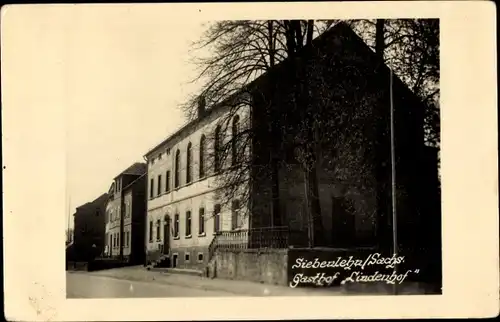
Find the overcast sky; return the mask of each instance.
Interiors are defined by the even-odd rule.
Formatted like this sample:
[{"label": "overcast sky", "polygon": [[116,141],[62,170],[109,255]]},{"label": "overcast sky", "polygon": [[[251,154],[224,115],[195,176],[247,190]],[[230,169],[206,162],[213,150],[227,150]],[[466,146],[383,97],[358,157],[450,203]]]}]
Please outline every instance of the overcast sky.
[{"label": "overcast sky", "polygon": [[106,10],[81,10],[75,15],[66,36],[65,52],[60,52],[61,58],[69,61],[67,71],[67,114],[68,134],[67,141],[68,193],[71,200],[71,212],[78,206],[97,197],[108,190],[112,179],[135,161],[144,161],[143,156],[147,151],[185,123],[184,114],[176,107],[194,87],[187,83],[194,74],[193,66],[187,62],[190,42],[199,38],[202,30],[202,21],[193,19],[177,20],[173,21],[160,14],[152,15],[147,11],[114,8]]},{"label": "overcast sky", "polygon": [[[14,93],[22,105],[51,112],[54,106],[63,106],[66,113],[67,203],[68,214],[66,220],[74,213],[76,207],[93,200],[107,191],[114,177],[134,162],[143,161],[143,156],[148,150],[178,129],[186,120],[177,106],[195,87],[186,83],[194,76],[193,65],[188,63],[190,43],[199,38],[203,29],[203,23],[200,16],[179,17],[174,6],[160,7],[156,10],[146,6],[113,6],[109,7],[93,6],[70,6],[60,8],[45,6],[36,7],[27,15],[23,10],[7,16],[3,10],[3,18],[15,17],[6,25],[16,31],[15,45],[16,56],[9,67],[12,71],[24,72],[22,82],[14,85],[30,89],[30,96]],[[18,6],[8,10],[18,10]]]}]

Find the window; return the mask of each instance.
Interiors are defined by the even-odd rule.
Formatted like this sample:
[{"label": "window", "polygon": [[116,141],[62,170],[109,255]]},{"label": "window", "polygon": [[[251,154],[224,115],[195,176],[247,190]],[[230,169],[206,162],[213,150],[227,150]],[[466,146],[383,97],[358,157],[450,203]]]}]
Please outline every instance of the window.
[{"label": "window", "polygon": [[186,184],[190,183],[192,179],[192,174],[191,176],[192,170],[192,156],[191,158],[192,152],[192,145],[189,141],[187,148],[186,155]]},{"label": "window", "polygon": [[204,165],[205,159],[205,142],[206,140],[205,135],[202,135],[200,141],[199,161],[199,177],[202,178],[205,176],[205,163]]},{"label": "window", "polygon": [[179,237],[179,214],[175,214],[174,219],[174,237],[177,238]]},{"label": "window", "polygon": [[163,176],[159,175],[158,176],[158,180],[157,191],[157,195],[160,195],[161,193],[161,180],[162,178],[161,177]]},{"label": "window", "polygon": [[118,246],[122,245],[120,243],[120,234],[117,234],[117,246]]},{"label": "window", "polygon": [[170,155],[170,148],[167,148],[166,153],[168,155]]},{"label": "window", "polygon": [[198,253],[198,260],[199,262],[203,262],[203,253]]},{"label": "window", "polygon": [[128,247],[129,243],[129,233],[127,232],[125,232],[125,247]]},{"label": "window", "polygon": [[166,171],[166,186],[165,184],[166,188],[165,191],[168,193],[170,190],[170,171],[168,171],[170,170]]},{"label": "window", "polygon": [[186,214],[186,222],[185,235],[186,237],[191,236],[191,211],[187,211]]},{"label": "window", "polygon": [[98,209],[97,208],[95,215],[98,217],[100,214],[100,210]]},{"label": "window", "polygon": [[113,246],[113,236],[111,233],[109,236],[109,248],[112,248]]},{"label": "window", "polygon": [[180,151],[178,150],[176,151],[175,160],[175,167],[174,172],[175,170],[174,179],[174,187],[177,188],[179,187],[180,183],[179,181],[180,177]]},{"label": "window", "polygon": [[237,115],[233,118],[232,129],[232,146],[231,144],[232,165],[236,165],[238,161],[238,144],[239,124],[239,116]]},{"label": "window", "polygon": [[220,139],[221,133],[220,135],[221,130],[221,126],[219,124],[216,128],[214,136],[214,170],[216,173],[220,171],[221,166],[220,153],[221,148],[220,143],[221,137]]},{"label": "window", "polygon": [[219,232],[220,228],[220,214],[221,208],[220,204],[216,204],[214,207],[214,232]]},{"label": "window", "polygon": [[161,160],[162,158],[162,153],[159,153],[158,158],[158,160]]},{"label": "window", "polygon": [[158,241],[161,240],[161,229],[160,231],[161,225],[161,221],[159,218],[157,221],[156,234],[156,236]]},{"label": "window", "polygon": [[232,230],[233,230],[239,227],[239,217],[240,205],[239,200],[233,200],[232,203]]},{"label": "window", "polygon": [[150,180],[150,198],[153,198],[154,184],[154,180],[152,177]]},{"label": "window", "polygon": [[185,254],[185,262],[190,262],[190,254],[191,253],[187,252]]},{"label": "window", "polygon": [[149,226],[149,241],[152,242],[153,240],[153,223],[154,222],[150,221]]},{"label": "window", "polygon": [[204,208],[200,208],[199,211],[199,235],[201,235],[205,233],[205,213]]}]

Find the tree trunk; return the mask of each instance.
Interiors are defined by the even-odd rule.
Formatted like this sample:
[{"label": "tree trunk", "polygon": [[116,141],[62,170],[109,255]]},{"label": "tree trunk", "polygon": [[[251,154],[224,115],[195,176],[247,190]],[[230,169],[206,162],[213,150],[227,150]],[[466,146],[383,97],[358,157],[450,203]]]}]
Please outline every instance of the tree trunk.
[{"label": "tree trunk", "polygon": [[[318,136],[315,124],[315,111],[310,104],[309,87],[307,72],[307,64],[312,55],[312,34],[313,23],[308,20],[306,34],[306,45],[298,56],[301,58],[299,64],[294,64],[297,77],[297,88],[295,92],[296,102],[302,110],[303,118],[305,121],[305,128],[301,130],[306,132],[304,150],[306,158],[303,165],[305,196],[307,208],[309,247],[321,246],[324,245],[324,240],[317,173],[317,146]],[[300,29],[300,23],[295,23],[294,25],[296,48],[302,48],[302,32]]]},{"label": "tree trunk", "polygon": [[[282,226],[280,203],[280,194],[279,171],[278,159],[276,155],[276,151],[279,151],[279,147],[278,118],[280,114],[276,112],[276,107],[271,103],[269,107],[270,111],[271,151],[270,150],[271,181],[272,211],[272,226]],[[268,23],[268,34],[269,52],[271,73],[269,74],[274,94],[277,85],[277,81],[272,70],[275,64],[275,56],[273,33],[273,21],[269,20]]]},{"label": "tree trunk", "polygon": [[[391,224],[389,215],[391,211],[390,205],[389,186],[390,176],[389,167],[390,165],[388,156],[391,152],[387,140],[389,132],[385,125],[387,118],[382,117],[379,127],[379,132],[377,152],[378,156],[377,169],[377,238],[380,249],[388,252],[391,246],[390,237],[390,229]],[[385,42],[384,35],[385,19],[377,19],[376,24],[375,47],[376,55],[380,58],[376,67],[376,72],[380,72],[384,59]],[[388,95],[383,104],[387,105],[387,110],[390,109]]]}]

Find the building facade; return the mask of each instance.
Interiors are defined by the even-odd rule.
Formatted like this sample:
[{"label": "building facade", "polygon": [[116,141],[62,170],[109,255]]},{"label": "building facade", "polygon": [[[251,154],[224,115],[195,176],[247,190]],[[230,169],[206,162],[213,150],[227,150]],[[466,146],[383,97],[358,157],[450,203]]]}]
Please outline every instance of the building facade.
[{"label": "building facade", "polygon": [[144,233],[145,211],[145,191],[146,163],[135,163],[115,177],[110,187],[106,207],[106,220],[105,227],[106,237],[105,256],[137,263],[143,263],[144,245]]},{"label": "building facade", "polygon": [[148,167],[147,238],[146,243],[149,262],[163,255],[169,256],[172,267],[202,268],[207,264],[208,247],[216,232],[248,228],[248,217],[233,215],[237,212],[244,212],[242,205],[236,209],[232,209],[219,202],[217,196],[217,174],[229,161],[221,159],[218,165],[213,163],[214,136],[218,136],[218,142],[222,144],[231,138],[232,132],[218,122],[225,116],[231,115],[231,124],[237,125],[239,130],[243,130],[248,124],[249,110],[245,105],[229,114],[227,109],[220,109],[210,113],[200,106],[198,120],[190,123],[175,134],[147,153]]},{"label": "building facade", "polygon": [[[300,57],[294,61],[286,60],[250,84],[243,93],[209,109],[201,101],[197,118],[145,154],[148,164],[147,184],[148,188],[146,244],[148,262],[168,255],[174,267],[202,268],[206,266],[211,243],[220,236],[221,231],[235,237],[245,230],[244,238],[250,247],[259,243],[264,235],[259,230],[284,226],[296,232],[295,246],[307,246],[307,231],[312,223],[308,215],[307,186],[316,185],[320,217],[314,218],[315,234],[320,236],[313,246],[349,248],[358,247],[376,247],[389,250],[391,239],[391,169],[390,108],[394,110],[394,127],[397,181],[397,210],[401,249],[416,249],[426,237],[420,236],[417,232],[440,221],[440,211],[422,208],[428,195],[423,192],[433,185],[433,166],[425,157],[423,123],[423,105],[413,94],[348,26],[339,23],[316,39],[308,60],[303,63]],[[242,149],[246,159],[241,182],[230,201],[220,193],[220,177],[232,171],[234,154],[223,160],[218,157],[219,148],[249,128],[252,134]],[[315,181],[307,181],[297,150],[302,145],[301,135],[308,130],[300,127],[306,117],[312,118],[315,129],[312,140],[317,157],[314,166]],[[299,83],[309,87],[307,101],[314,116],[304,115],[304,107],[292,99]],[[278,196],[272,190],[274,184],[269,169],[273,167],[276,159]],[[424,221],[422,215],[424,211],[429,213]],[[435,228],[433,241],[440,230]],[[237,142],[228,146],[241,147]]]},{"label": "building facade", "polygon": [[72,247],[72,260],[88,261],[103,254],[105,242],[105,207],[108,195],[104,194],[94,200],[76,208],[76,211],[74,215],[74,237]]}]

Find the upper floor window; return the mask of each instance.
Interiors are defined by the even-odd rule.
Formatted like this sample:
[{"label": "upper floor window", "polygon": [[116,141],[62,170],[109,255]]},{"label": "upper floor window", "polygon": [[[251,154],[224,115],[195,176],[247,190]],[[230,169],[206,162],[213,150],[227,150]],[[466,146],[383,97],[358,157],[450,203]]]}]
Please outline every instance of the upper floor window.
[{"label": "upper floor window", "polygon": [[221,165],[221,127],[222,126],[218,125],[215,130],[214,137],[214,170],[216,173],[220,171]]},{"label": "upper floor window", "polygon": [[179,187],[180,183],[179,181],[180,177],[180,151],[178,150],[177,149],[175,157],[174,172],[175,170],[174,177],[174,187],[177,188]]},{"label": "upper floor window", "polygon": [[192,155],[192,146],[191,142],[189,142],[187,147],[186,156],[186,184],[191,182],[192,178]]},{"label": "upper floor window", "polygon": [[170,170],[167,170],[166,173],[166,187],[165,191],[168,192],[170,191],[170,179],[171,181],[170,174]]},{"label": "upper floor window", "polygon": [[214,207],[214,232],[219,232],[220,230],[220,218],[221,206],[220,204],[216,204]]},{"label": "upper floor window", "polygon": [[199,211],[199,234],[201,235],[205,233],[205,213],[204,208],[200,208]]},{"label": "upper floor window", "polygon": [[158,175],[157,191],[157,195],[160,195],[161,193],[161,186],[162,180],[161,182],[162,176],[160,175]]},{"label": "upper floor window", "polygon": [[161,229],[160,231],[161,225],[161,220],[159,219],[157,220],[156,229],[156,234],[157,240],[160,240],[161,238]]},{"label": "upper floor window", "polygon": [[232,138],[231,145],[232,165],[236,165],[238,162],[239,157],[238,153],[239,143],[238,145],[239,139],[239,116],[237,115],[233,118],[232,127]]},{"label": "upper floor window", "polygon": [[205,142],[206,140],[205,135],[202,135],[200,139],[199,156],[199,177],[202,178],[205,176]]},{"label": "upper floor window", "polygon": [[154,180],[152,177],[150,180],[150,198],[153,198],[154,190]]}]

